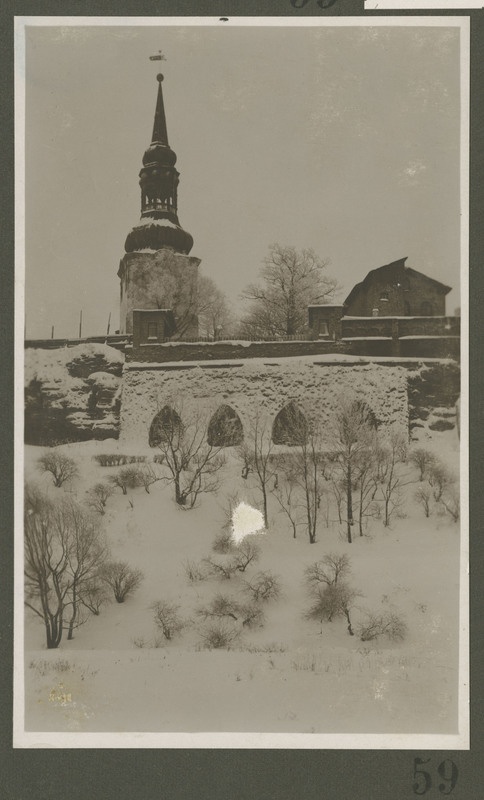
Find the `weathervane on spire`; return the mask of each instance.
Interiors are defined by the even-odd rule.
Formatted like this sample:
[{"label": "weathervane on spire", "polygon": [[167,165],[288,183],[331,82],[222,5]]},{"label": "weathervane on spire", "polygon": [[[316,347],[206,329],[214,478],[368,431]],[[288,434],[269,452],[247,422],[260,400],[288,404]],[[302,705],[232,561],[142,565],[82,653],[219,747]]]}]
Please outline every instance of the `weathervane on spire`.
[{"label": "weathervane on spire", "polygon": [[166,57],[163,55],[161,49],[160,51],[159,49],[158,54],[149,56],[149,60],[152,61],[166,61]]}]

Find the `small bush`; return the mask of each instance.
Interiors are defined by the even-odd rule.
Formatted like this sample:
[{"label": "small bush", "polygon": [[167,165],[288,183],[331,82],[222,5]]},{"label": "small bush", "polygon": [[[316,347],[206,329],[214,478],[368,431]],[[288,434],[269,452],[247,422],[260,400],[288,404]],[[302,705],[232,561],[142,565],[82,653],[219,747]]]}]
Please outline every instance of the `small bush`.
[{"label": "small bush", "polygon": [[207,649],[225,649],[229,650],[237,641],[240,637],[240,632],[235,626],[222,622],[215,622],[205,627],[200,633],[201,638],[200,645]]},{"label": "small bush", "polygon": [[385,636],[391,641],[401,641],[405,639],[408,629],[406,624],[403,619],[393,612],[383,614],[368,613],[366,620],[359,625],[358,634],[361,641],[371,641],[376,639],[380,636]]},{"label": "small bush", "polygon": [[454,522],[458,522],[460,515],[460,495],[458,486],[452,485],[446,489],[442,495],[440,502],[447,514],[451,517]]},{"label": "small bush", "polygon": [[88,498],[87,501],[88,505],[100,514],[104,516],[107,501],[114,491],[114,487],[102,482],[94,485],[87,493]]},{"label": "small bush", "polygon": [[142,482],[139,468],[135,467],[125,467],[115,474],[108,477],[113,485],[122,489],[123,495],[126,495],[128,488],[132,489],[142,485]]},{"label": "small bush", "polygon": [[456,478],[442,462],[437,461],[429,468],[428,472],[427,479],[433,490],[433,495],[436,502],[440,502],[443,494],[451,485],[455,483]]},{"label": "small bush", "polygon": [[225,554],[229,552],[234,550],[234,541],[231,532],[227,530],[223,530],[222,532],[217,535],[213,541],[212,546],[212,550],[215,552]]},{"label": "small bush", "polygon": [[121,603],[138,588],[143,579],[143,573],[138,569],[131,568],[127,562],[107,562],[100,572],[100,577],[113,591],[116,602]]},{"label": "small bush", "polygon": [[73,480],[78,475],[78,468],[76,462],[71,458],[55,450],[51,450],[44,453],[38,460],[38,468],[43,472],[47,472],[51,474],[55,487],[60,488],[65,482]]},{"label": "small bush", "polygon": [[265,621],[265,616],[261,607],[255,603],[251,603],[247,604],[239,605],[239,617],[243,626],[249,628],[262,627]]},{"label": "small bush", "polygon": [[157,601],[149,607],[154,611],[154,620],[156,624],[161,630],[165,639],[169,641],[173,639],[186,625],[179,615],[179,605],[163,601]]},{"label": "small bush", "polygon": [[427,475],[429,470],[436,462],[436,457],[432,452],[422,447],[418,447],[411,451],[409,457],[410,462],[414,464],[419,471],[419,480],[422,482]]},{"label": "small bush", "polygon": [[235,554],[231,562],[234,566],[236,571],[244,572],[250,564],[258,561],[260,557],[260,548],[251,538],[247,536],[235,547]]},{"label": "small bush", "polygon": [[208,576],[207,566],[203,562],[195,562],[188,559],[184,562],[183,566],[186,577],[190,583],[194,583],[206,580]]},{"label": "small bush", "polygon": [[271,600],[276,600],[280,595],[280,585],[278,577],[269,572],[258,572],[251,581],[244,581],[244,591],[249,594],[254,602],[267,602]]}]

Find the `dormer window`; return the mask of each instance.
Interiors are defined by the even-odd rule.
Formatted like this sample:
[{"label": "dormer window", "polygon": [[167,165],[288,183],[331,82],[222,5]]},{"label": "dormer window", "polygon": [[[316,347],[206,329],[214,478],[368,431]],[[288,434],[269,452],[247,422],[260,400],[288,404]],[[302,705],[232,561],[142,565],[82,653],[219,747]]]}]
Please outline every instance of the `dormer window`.
[{"label": "dormer window", "polygon": [[380,294],[380,299],[379,297],[380,302],[388,302],[389,300],[389,293],[386,291],[382,291]]}]

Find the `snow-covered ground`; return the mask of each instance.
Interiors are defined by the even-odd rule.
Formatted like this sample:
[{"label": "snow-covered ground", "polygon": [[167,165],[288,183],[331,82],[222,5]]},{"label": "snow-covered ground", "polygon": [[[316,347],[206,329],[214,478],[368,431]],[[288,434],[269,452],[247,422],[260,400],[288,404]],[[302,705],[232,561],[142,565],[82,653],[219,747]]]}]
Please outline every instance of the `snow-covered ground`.
[{"label": "snow-covered ground", "polygon": [[[260,509],[260,497],[252,482],[241,479],[239,463],[230,455],[218,495],[202,495],[199,507],[184,512],[174,504],[172,486],[157,482],[147,494],[141,486],[124,496],[119,489],[108,501],[103,522],[114,559],[127,561],[145,574],[139,590],[122,604],[110,603],[78,629],[72,642],[64,638],[58,649],[47,651],[42,622],[28,611],[25,620],[25,728],[29,731],[234,731],[320,733],[457,733],[459,626],[459,526],[446,514],[433,512],[428,520],[413,498],[418,483],[406,487],[407,498],[399,517],[386,529],[378,518],[369,520],[365,535],[348,544],[333,506],[323,497],[317,543],[310,545],[302,527],[295,540],[273,497],[269,502],[270,531],[256,537],[261,550],[260,562],[227,581],[213,579],[190,583],[185,572],[186,561],[198,562],[214,554],[210,546],[226,521],[227,498],[237,492],[240,498]],[[304,618],[310,603],[303,579],[305,568],[329,553],[349,554],[352,571],[348,582],[362,593],[352,616],[355,628],[367,609],[375,612],[396,611],[405,621],[409,630],[403,642],[376,641],[362,642],[357,635],[350,637],[343,617],[322,625]],[[196,612],[219,592],[241,600],[246,579],[263,570],[279,575],[282,597],[264,605],[265,624],[260,628],[243,631],[230,650],[206,650],[200,641],[203,623]],[[126,449],[113,440],[60,446],[79,463],[80,476],[72,487],[57,489],[35,467],[42,448],[26,447],[26,474],[54,494],[70,490],[82,501],[88,488],[117,469],[99,466],[92,458],[94,454]],[[150,607],[157,599],[177,603],[186,626],[178,637],[167,643],[156,628]],[[456,430],[432,434],[422,430],[422,445],[431,448],[457,472],[459,447]]]}]

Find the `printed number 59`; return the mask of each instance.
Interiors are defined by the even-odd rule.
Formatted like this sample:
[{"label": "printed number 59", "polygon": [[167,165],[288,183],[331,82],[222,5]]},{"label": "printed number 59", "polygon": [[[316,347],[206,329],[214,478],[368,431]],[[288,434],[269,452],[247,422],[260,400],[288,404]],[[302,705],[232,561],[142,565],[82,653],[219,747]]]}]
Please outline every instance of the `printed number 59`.
[{"label": "printed number 59", "polygon": [[[446,759],[440,763],[437,769],[439,775],[444,782],[439,784],[438,787],[440,793],[446,795],[450,794],[455,787],[458,776],[458,770],[456,764],[449,759]],[[431,759],[414,758],[414,778],[416,779],[413,785],[413,790],[415,794],[420,795],[426,794],[432,786],[432,781],[431,774],[426,770],[420,769],[421,766],[429,763]]]}]

